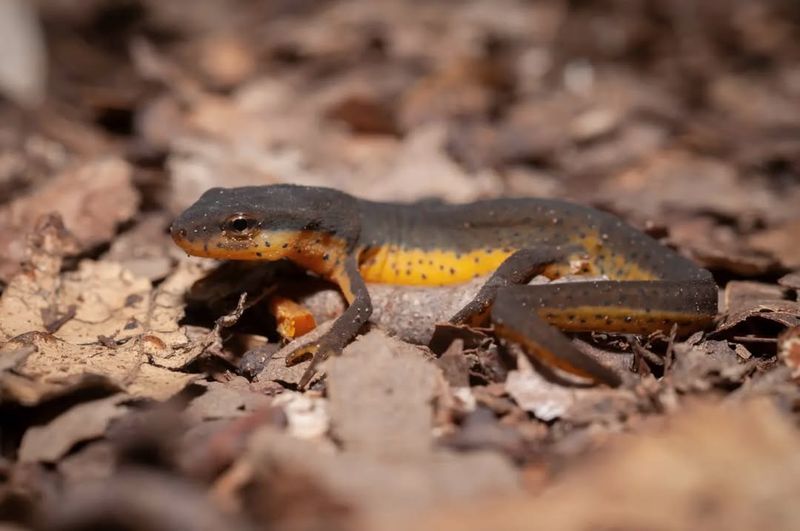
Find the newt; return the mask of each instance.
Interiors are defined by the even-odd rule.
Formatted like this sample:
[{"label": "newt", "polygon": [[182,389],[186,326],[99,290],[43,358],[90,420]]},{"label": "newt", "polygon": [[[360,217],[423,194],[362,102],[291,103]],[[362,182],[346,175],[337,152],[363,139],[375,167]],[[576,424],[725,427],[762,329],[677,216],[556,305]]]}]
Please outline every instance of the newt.
[{"label": "newt", "polygon": [[[383,283],[430,286],[461,283],[477,277],[488,277],[475,298],[453,316],[450,322],[475,324],[490,321],[500,339],[520,344],[526,354],[560,368],[614,387],[622,383],[619,374],[579,351],[561,331],[594,331],[644,334],[676,328],[683,334],[706,327],[717,314],[717,287],[710,273],[612,215],[592,208],[560,200],[532,198],[489,199],[462,205],[429,202],[400,204],[366,201],[334,189],[283,184],[209,190],[175,220],[170,230],[174,241],[190,255],[229,260],[287,260],[338,285],[349,306],[310,350],[293,353],[289,362],[309,353],[314,357],[300,384],[304,388],[322,360],[339,353],[369,319],[373,308],[365,283]],[[526,285],[537,274],[554,280],[571,274],[604,279]]]}]

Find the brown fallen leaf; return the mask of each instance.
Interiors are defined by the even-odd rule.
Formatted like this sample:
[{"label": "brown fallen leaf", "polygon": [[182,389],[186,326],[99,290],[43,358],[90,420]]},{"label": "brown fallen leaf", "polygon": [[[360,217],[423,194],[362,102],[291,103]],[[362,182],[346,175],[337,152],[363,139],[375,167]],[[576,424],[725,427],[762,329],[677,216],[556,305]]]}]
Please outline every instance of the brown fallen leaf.
[{"label": "brown fallen leaf", "polygon": [[68,484],[76,484],[109,478],[114,474],[116,464],[116,453],[110,442],[104,439],[89,443],[59,460],[57,466],[59,472]]},{"label": "brown fallen leaf", "polygon": [[455,339],[436,362],[442,372],[445,379],[451,387],[469,387],[469,363],[464,353],[464,342],[460,339]]},{"label": "brown fallen leaf", "polygon": [[147,342],[146,338],[132,339],[122,345],[112,348],[99,345],[74,345],[40,332],[34,332],[17,337],[5,345],[8,349],[34,348],[35,352],[16,365],[14,372],[0,373],[0,390],[4,399],[27,405],[34,405],[46,399],[61,395],[101,380],[104,386],[125,391],[135,397],[164,400],[176,394],[201,375],[172,371],[148,363],[143,344]]},{"label": "brown fallen leaf", "polygon": [[171,220],[165,214],[149,214],[141,218],[132,229],[123,233],[113,240],[108,252],[101,259],[118,263],[123,267],[138,277],[144,277],[151,281],[161,280],[167,276],[172,268],[175,256],[180,254],[179,250],[174,244],[169,237],[166,230]]},{"label": "brown fallen leaf", "polygon": [[0,247],[7,250],[0,259],[0,279],[7,280],[18,270],[19,264],[25,257],[25,239],[40,216],[54,212],[61,215],[68,230],[74,234],[82,250],[87,250],[111,239],[119,224],[130,219],[134,214],[138,205],[138,194],[133,186],[130,166],[119,158],[106,158],[91,161],[68,168],[39,188],[0,207]]},{"label": "brown fallen leaf", "polygon": [[727,341],[706,340],[698,344],[678,343],[674,344],[675,360],[668,374],[669,382],[677,389],[684,392],[691,392],[708,391],[715,386],[738,385],[756,369],[756,361],[748,359],[743,360],[736,350],[729,345]]},{"label": "brown fallen leaf", "polygon": [[486,170],[469,175],[445,153],[446,129],[436,123],[415,129],[406,138],[395,159],[385,170],[380,179],[375,179],[372,186],[357,191],[358,195],[368,199],[391,201],[411,201],[423,198],[435,197],[450,202],[466,202],[490,195],[499,188],[499,177],[496,173]]},{"label": "brown fallen leaf", "polygon": [[[430,452],[433,421],[431,403],[434,397],[438,371],[435,365],[424,359],[424,353],[418,348],[388,337],[374,329],[349,345],[341,357],[329,360],[326,366],[332,430],[334,436],[346,450],[380,456],[397,455],[407,457]],[[371,396],[371,400],[364,400],[364,396]]]},{"label": "brown fallen leaf", "polygon": [[[22,275],[13,278],[0,303],[0,328],[7,338],[33,331],[47,331],[50,326],[49,315],[57,315],[65,309],[73,308],[71,317],[65,320],[54,332],[54,337],[76,345],[95,343],[100,335],[112,338],[116,341],[123,341],[142,334],[147,311],[151,286],[148,280],[131,274],[116,263],[83,260],[76,271],[47,279],[41,278],[35,283],[30,283],[30,277]],[[50,293],[43,292],[40,287],[45,281],[54,283],[54,290]]]},{"label": "brown fallen leaf", "polygon": [[[790,128],[800,126],[800,119],[796,110],[794,94],[782,87],[780,83],[775,83],[768,77],[724,75],[714,79],[709,89],[710,102],[724,115],[739,127],[743,125],[758,130],[776,128]],[[750,16],[757,15],[751,11]]]},{"label": "brown fallen leaf", "polygon": [[722,310],[726,312],[734,314],[749,310],[763,303],[775,302],[785,300],[786,290],[780,286],[773,284],[749,281],[740,281],[734,280],[727,283],[723,292],[723,296],[722,300],[723,306]]},{"label": "brown fallen leaf", "polygon": [[727,310],[717,327],[711,334],[715,336],[724,334],[728,335],[743,328],[742,335],[755,333],[754,337],[760,337],[769,332],[751,325],[760,321],[775,323],[779,327],[792,327],[800,324],[800,302],[785,299],[787,290],[779,286],[753,282],[739,281],[732,281],[727,284],[723,298],[724,304]]},{"label": "brown fallen leaf", "polygon": [[124,471],[119,471],[110,478],[76,484],[47,500],[42,508],[40,519],[42,527],[48,529],[66,529],[122,527],[135,531],[153,529],[176,531],[183,529],[212,530],[216,529],[245,530],[250,529],[237,516],[224,513],[209,500],[204,491],[194,484],[175,476],[152,470],[130,468]]},{"label": "brown fallen leaf", "polygon": [[558,419],[580,423],[596,421],[617,422],[617,415],[622,415],[635,410],[638,406],[635,394],[628,389],[613,389],[598,387],[583,387],[579,385],[565,385],[563,381],[556,383],[549,380],[533,368],[525,355],[517,354],[518,370],[510,371],[504,387],[508,393],[521,408],[532,413],[540,420],[547,421]]},{"label": "brown fallen leaf", "polygon": [[794,220],[787,223],[750,235],[747,239],[748,244],[757,250],[768,253],[776,258],[783,268],[794,269],[800,267],[800,245],[798,245],[798,238],[800,238],[800,220]]},{"label": "brown fallen leaf", "polygon": [[[0,375],[0,384],[9,398],[31,405],[56,394],[61,394],[100,378],[104,385],[126,390],[136,396],[167,398],[198,376],[166,369],[183,367],[201,355],[210,345],[219,340],[219,326],[199,342],[191,342],[177,322],[183,315],[183,292],[205,272],[206,263],[187,259],[154,291],[149,281],[132,274],[113,262],[83,260],[76,271],[60,273],[62,256],[72,249],[70,237],[53,218],[40,224],[29,245],[29,261],[26,270],[13,278],[0,298],[0,339],[9,340],[1,350],[8,357],[17,359],[20,349],[34,348],[34,352],[8,366],[9,370]],[[51,336],[54,320],[59,323]]]},{"label": "brown fallen leaf", "polygon": [[796,290],[800,290],[800,271],[795,271],[782,277],[778,281],[778,283],[783,286]]},{"label": "brown fallen leaf", "polygon": [[[644,217],[659,217],[671,211],[684,212],[711,212],[736,218],[757,217],[772,219],[785,214],[790,206],[785,205],[783,210],[776,208],[780,203],[770,191],[738,179],[735,168],[715,159],[695,155],[688,152],[674,151],[659,154],[650,158],[638,167],[623,172],[606,182],[599,192],[599,196],[617,207],[620,211],[633,212]],[[718,193],[719,190],[727,190],[725,194]],[[686,190],[693,190],[687,195]]]},{"label": "brown fallen leaf", "polygon": [[129,409],[121,403],[131,398],[123,394],[117,394],[106,398],[82,403],[71,408],[45,425],[30,427],[24,434],[19,450],[19,462],[32,462],[36,461],[52,463],[57,461],[78,443],[98,438],[103,436],[108,425],[116,418],[125,414]]},{"label": "brown fallen leaf", "polygon": [[453,449],[472,451],[480,449],[489,449],[502,453],[512,459],[521,460],[525,457],[528,449],[526,440],[521,430],[513,426],[501,424],[489,408],[478,408],[468,414],[457,431],[439,440],[440,444]]},{"label": "brown fallen leaf", "polygon": [[774,271],[778,264],[773,257],[743,244],[743,239],[740,233],[732,227],[721,224],[711,216],[695,216],[673,220],[669,224],[669,242],[681,249],[704,267],[729,271],[739,275],[751,277],[765,274]]},{"label": "brown fallen leaf", "polygon": [[270,398],[260,393],[250,391],[248,383],[242,378],[238,378],[235,382],[231,381],[224,384],[219,382],[210,382],[202,384],[206,391],[198,397],[194,398],[188,406],[186,412],[190,419],[197,420],[206,420],[232,418],[240,417],[251,413],[257,409],[266,407],[272,402]]},{"label": "brown fallen leaf", "polygon": [[[318,526],[327,529],[340,527],[343,514],[351,524],[345,527],[352,530],[352,517],[359,529],[382,529],[392,522],[407,523],[417,514],[445,503],[470,503],[489,495],[506,495],[519,491],[518,475],[506,459],[495,453],[480,451],[459,454],[442,450],[423,456],[394,457],[382,459],[364,452],[337,452],[328,447],[296,439],[273,429],[265,428],[256,433],[249,442],[248,449],[217,485],[229,491],[245,490],[244,510],[279,526],[296,524],[298,518],[308,526]],[[335,499],[337,510],[331,514],[330,508],[308,513],[309,503]],[[297,507],[298,499],[297,492],[314,493]],[[214,495],[228,495],[216,489]]]},{"label": "brown fallen leaf", "polygon": [[608,451],[571,468],[541,495],[492,496],[467,507],[462,505],[438,508],[432,515],[423,515],[413,523],[405,522],[387,529],[454,530],[465,531],[491,529],[514,531],[531,529],[532,521],[537,528],[570,531],[593,529],[657,529],[662,530],[707,529],[741,531],[756,529],[795,530],[800,513],[793,496],[800,486],[800,463],[795,455],[800,439],[791,423],[765,401],[752,401],[728,407],[699,406],[672,416],[668,426],[621,439]]},{"label": "brown fallen leaf", "polygon": [[499,60],[462,59],[448,61],[442,69],[422,78],[406,91],[399,107],[399,118],[404,128],[413,130],[431,122],[443,121],[448,118],[463,116],[484,116],[490,112],[493,99],[492,89],[500,89],[509,86],[511,73],[507,71],[507,64]]}]

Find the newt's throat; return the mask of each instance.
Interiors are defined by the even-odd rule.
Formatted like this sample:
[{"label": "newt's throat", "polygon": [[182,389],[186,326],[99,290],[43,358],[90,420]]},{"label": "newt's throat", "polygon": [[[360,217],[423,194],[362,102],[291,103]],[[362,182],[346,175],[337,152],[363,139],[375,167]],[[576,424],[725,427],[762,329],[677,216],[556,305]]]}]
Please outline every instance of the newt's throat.
[{"label": "newt's throat", "polygon": [[312,272],[325,276],[340,266],[346,253],[346,242],[334,235],[312,231],[282,231],[259,231],[246,238],[235,238],[220,232],[207,237],[194,239],[178,234],[172,236],[177,244],[190,255],[225,260],[257,260],[272,261],[287,259]]}]

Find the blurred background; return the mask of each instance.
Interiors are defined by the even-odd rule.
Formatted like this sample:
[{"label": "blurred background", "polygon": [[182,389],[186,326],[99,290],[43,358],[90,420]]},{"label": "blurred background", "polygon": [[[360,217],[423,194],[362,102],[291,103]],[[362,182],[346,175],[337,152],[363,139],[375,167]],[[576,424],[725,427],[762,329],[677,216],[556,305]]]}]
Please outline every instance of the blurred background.
[{"label": "blurred background", "polygon": [[792,0],[572,0],[424,1],[86,0],[8,1],[1,3],[0,90],[0,198],[5,203],[30,191],[66,166],[113,155],[129,166],[140,210],[175,213],[211,186],[285,181],[334,186],[374,199],[407,200],[436,196],[456,202],[503,194],[568,197],[614,210],[657,234],[668,224],[671,238],[707,266],[752,275],[800,265],[799,252],[786,249],[785,230],[797,229],[798,173],[800,169],[800,4]]}]

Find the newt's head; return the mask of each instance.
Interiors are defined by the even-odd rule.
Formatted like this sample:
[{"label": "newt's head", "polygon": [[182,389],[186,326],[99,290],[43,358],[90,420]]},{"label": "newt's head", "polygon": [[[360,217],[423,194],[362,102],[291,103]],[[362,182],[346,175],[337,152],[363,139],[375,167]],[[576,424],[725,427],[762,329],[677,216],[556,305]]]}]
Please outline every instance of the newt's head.
[{"label": "newt's head", "polygon": [[275,260],[283,258],[292,258],[294,254],[308,255],[324,251],[325,246],[349,247],[358,235],[359,220],[354,198],[332,189],[287,185],[271,185],[234,188],[213,188],[206,192],[173,222],[171,232],[174,241],[190,255],[222,259],[247,260]]}]

